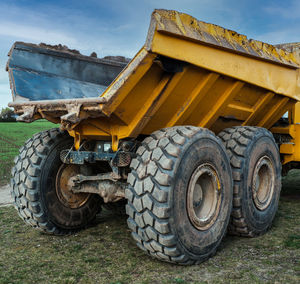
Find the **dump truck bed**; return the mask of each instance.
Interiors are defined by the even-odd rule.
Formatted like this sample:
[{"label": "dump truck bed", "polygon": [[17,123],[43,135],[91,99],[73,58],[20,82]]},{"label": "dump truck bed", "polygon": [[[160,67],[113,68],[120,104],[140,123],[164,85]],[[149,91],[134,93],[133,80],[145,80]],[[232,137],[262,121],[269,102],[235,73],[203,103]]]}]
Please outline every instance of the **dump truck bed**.
[{"label": "dump truck bed", "polygon": [[[76,58],[61,52],[46,52],[41,48],[42,60],[38,57],[36,63],[30,62],[29,72],[24,58],[33,55],[29,45],[15,44],[11,51],[8,66],[14,102],[10,104],[20,116],[20,120],[29,121],[42,118],[61,123],[64,128],[80,132],[81,137],[100,136],[116,137],[116,140],[128,137],[135,137],[141,134],[149,134],[158,129],[178,125],[192,125],[210,128],[217,133],[223,129],[235,125],[254,125],[270,128],[287,110],[291,109],[300,98],[299,54],[254,40],[249,40],[245,36],[218,26],[201,22],[188,15],[174,11],[155,10],[152,16],[146,43],[126,67],[121,71],[125,64],[116,66],[110,63],[108,68],[93,72],[95,63],[86,58],[80,58],[83,68],[77,69]],[[53,68],[41,63],[53,61],[59,62]],[[24,80],[28,82],[28,86],[17,83]],[[32,88],[33,80],[38,80],[34,90]],[[88,80],[89,75],[94,79]],[[106,76],[110,77],[105,81]]]}]

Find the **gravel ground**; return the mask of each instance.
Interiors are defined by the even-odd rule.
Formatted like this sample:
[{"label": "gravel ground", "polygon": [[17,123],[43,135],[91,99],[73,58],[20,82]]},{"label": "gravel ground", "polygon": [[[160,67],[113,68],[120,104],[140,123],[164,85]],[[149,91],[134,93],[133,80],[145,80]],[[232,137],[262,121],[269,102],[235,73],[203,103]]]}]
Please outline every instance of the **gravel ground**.
[{"label": "gravel ground", "polygon": [[0,207],[7,206],[11,205],[12,203],[12,199],[10,195],[9,188],[10,190],[10,186],[9,184],[1,187],[0,188]]}]

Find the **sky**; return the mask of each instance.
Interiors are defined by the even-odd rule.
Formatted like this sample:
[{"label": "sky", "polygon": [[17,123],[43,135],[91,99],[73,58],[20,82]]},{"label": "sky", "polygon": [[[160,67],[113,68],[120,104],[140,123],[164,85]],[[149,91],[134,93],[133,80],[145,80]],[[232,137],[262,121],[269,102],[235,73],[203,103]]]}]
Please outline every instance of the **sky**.
[{"label": "sky", "polygon": [[300,41],[300,0],[294,0],[189,0],[97,0],[17,0],[0,0],[0,109],[7,106],[11,99],[8,77],[5,67],[7,60],[7,54],[14,41],[21,41],[33,43],[63,44],[70,48],[79,50],[83,54],[88,55],[95,50],[99,58],[108,55],[122,55],[128,57],[133,57],[137,51],[141,48],[145,41],[152,11],[159,8],[176,10],[187,13],[202,21],[213,23],[246,35],[251,38],[274,44]]}]

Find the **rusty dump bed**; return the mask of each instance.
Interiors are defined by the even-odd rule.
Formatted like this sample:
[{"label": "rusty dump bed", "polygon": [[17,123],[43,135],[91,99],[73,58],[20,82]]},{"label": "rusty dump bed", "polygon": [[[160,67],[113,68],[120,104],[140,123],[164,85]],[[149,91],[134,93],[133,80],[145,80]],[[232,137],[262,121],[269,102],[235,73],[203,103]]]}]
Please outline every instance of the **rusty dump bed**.
[{"label": "rusty dump bed", "polygon": [[17,42],[11,50],[8,68],[14,102],[10,104],[21,117],[22,121],[32,121],[39,118],[45,118],[51,121],[58,122],[74,136],[78,134],[81,138],[110,137],[114,140],[130,137],[135,137],[140,134],[149,134],[158,129],[178,125],[193,125],[210,128],[216,132],[234,125],[256,125],[269,128],[287,111],[291,109],[300,98],[300,78],[299,74],[300,58],[298,50],[280,48],[254,40],[248,40],[246,36],[217,26],[199,21],[189,15],[173,11],[155,10],[152,15],[146,43],[122,72],[118,74],[124,66],[120,63],[91,60],[82,56],[80,59],[67,53],[40,48],[36,54],[38,47]]}]

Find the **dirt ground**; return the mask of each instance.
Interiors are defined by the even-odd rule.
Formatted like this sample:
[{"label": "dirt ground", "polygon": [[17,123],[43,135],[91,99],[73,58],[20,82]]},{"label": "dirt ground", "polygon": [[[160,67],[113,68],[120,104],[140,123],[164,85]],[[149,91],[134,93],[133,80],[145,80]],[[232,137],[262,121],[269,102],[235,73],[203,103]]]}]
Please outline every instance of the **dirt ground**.
[{"label": "dirt ground", "polygon": [[5,185],[5,186],[0,187],[0,207],[5,206],[7,206],[11,204],[12,203],[12,199],[9,191],[9,185]]}]

